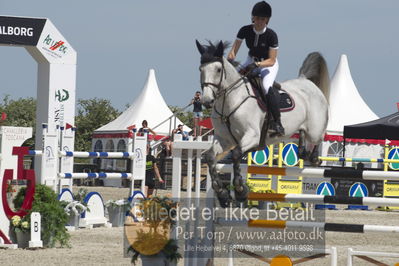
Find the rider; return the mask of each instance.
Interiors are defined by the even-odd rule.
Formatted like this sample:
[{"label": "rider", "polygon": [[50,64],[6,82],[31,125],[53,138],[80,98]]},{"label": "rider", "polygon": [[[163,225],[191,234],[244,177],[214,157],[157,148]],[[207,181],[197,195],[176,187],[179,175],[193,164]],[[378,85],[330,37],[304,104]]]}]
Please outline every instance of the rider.
[{"label": "rider", "polygon": [[269,21],[272,14],[271,6],[266,1],[262,1],[255,4],[252,10],[252,24],[244,26],[240,29],[237,35],[237,38],[233,44],[231,50],[228,55],[228,60],[234,60],[244,38],[249,51],[247,59],[241,67],[252,72],[255,68],[260,68],[260,75],[262,79],[262,83],[265,93],[269,109],[273,116],[275,124],[271,128],[275,127],[276,132],[275,135],[284,136],[285,131],[281,123],[281,116],[279,106],[280,97],[278,92],[272,89],[273,84],[277,74],[279,66],[277,61],[278,41],[277,34],[271,29],[267,27]]}]

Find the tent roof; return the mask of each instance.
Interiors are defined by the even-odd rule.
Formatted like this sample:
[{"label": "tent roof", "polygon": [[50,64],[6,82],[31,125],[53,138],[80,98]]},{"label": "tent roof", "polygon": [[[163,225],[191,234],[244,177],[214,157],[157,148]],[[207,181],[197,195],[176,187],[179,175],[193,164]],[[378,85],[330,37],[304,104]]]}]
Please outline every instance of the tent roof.
[{"label": "tent roof", "polygon": [[353,125],[349,125],[344,127],[344,138],[370,139],[375,139],[386,140],[384,139],[393,140],[399,140],[399,112],[395,113],[387,116],[373,121]]},{"label": "tent roof", "polygon": [[353,81],[350,71],[346,54],[342,55],[338,64],[331,82],[329,98],[330,112],[329,122],[327,126],[327,133],[332,134],[342,134],[345,125],[350,125],[378,119],[378,117],[369,107],[365,102],[359,93]]},{"label": "tent roof", "polygon": [[[164,123],[156,128],[154,127],[171,117],[174,113],[170,110],[161,94],[155,77],[155,71],[150,68],[147,80],[140,94],[133,102],[128,109],[123,112],[119,117],[107,124],[95,130],[94,134],[113,132],[126,132],[127,128],[132,125],[136,125],[136,128],[140,128],[143,120],[147,120],[149,127],[153,129],[157,134],[168,135],[170,131],[172,129],[179,124],[184,124],[176,117],[176,122],[171,118],[171,129],[169,123],[169,122]],[[185,126],[185,130],[189,131],[191,129]]]}]

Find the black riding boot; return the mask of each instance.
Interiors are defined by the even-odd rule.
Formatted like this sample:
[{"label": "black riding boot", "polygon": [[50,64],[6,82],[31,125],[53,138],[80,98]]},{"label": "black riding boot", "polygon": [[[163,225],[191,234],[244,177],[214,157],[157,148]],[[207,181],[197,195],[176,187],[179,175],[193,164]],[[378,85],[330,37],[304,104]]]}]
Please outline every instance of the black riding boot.
[{"label": "black riding boot", "polygon": [[278,91],[272,87],[269,90],[267,95],[266,95],[269,112],[271,113],[274,119],[274,125],[275,133],[270,134],[272,137],[277,136],[281,136],[285,135],[285,130],[281,123],[281,115],[279,106],[280,100],[280,95]]}]

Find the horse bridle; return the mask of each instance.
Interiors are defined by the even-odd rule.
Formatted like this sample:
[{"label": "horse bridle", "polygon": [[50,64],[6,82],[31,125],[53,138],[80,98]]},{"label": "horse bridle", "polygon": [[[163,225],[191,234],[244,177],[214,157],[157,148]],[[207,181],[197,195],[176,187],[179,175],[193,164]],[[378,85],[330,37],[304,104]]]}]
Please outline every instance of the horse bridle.
[{"label": "horse bridle", "polygon": [[[213,62],[217,61],[221,63],[222,67],[221,72],[219,83],[217,84],[209,82],[201,82],[201,88],[203,92],[205,86],[211,86],[218,89],[218,93],[215,93],[214,89],[211,89],[214,97],[215,101],[223,95],[222,110],[220,113],[216,108],[216,106],[213,107],[216,113],[220,116],[221,120],[225,122],[228,128],[230,134],[238,146],[238,142],[231,129],[230,117],[250,98],[257,98],[250,94],[247,84],[244,79],[246,75],[242,76],[224,89],[221,89],[221,85],[223,81],[223,76],[226,80],[226,72],[224,64],[223,58],[217,59]],[[244,81],[245,83],[248,94],[248,96],[226,116],[224,113],[225,104],[227,95],[232,91],[237,88],[236,86],[240,81]]]},{"label": "horse bridle", "polygon": [[[223,59],[216,59],[216,60],[212,62],[220,62],[222,66],[220,78],[219,83],[217,84],[210,82],[202,82],[201,80],[201,88],[203,92],[205,86],[209,86],[210,85],[213,87],[220,89],[221,84],[223,80],[223,77],[226,78],[226,73],[224,65]],[[211,88],[214,98],[216,99],[220,97],[220,93],[214,93],[216,92],[212,89]],[[203,63],[201,66],[204,65]]]}]

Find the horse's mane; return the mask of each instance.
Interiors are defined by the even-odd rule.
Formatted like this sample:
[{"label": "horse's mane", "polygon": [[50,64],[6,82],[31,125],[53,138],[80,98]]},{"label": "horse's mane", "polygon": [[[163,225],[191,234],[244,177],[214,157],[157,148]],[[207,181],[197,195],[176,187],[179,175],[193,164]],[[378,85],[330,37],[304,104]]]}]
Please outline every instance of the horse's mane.
[{"label": "horse's mane", "polygon": [[[201,56],[201,64],[206,63],[213,62],[219,60],[214,55],[217,49],[219,42],[213,42],[209,40],[206,41],[209,43],[202,46],[207,50]],[[223,55],[227,48],[228,48],[232,45],[231,44],[229,41],[223,41]],[[232,65],[236,67],[237,66],[240,64],[238,61],[232,60],[228,60]]]}]

